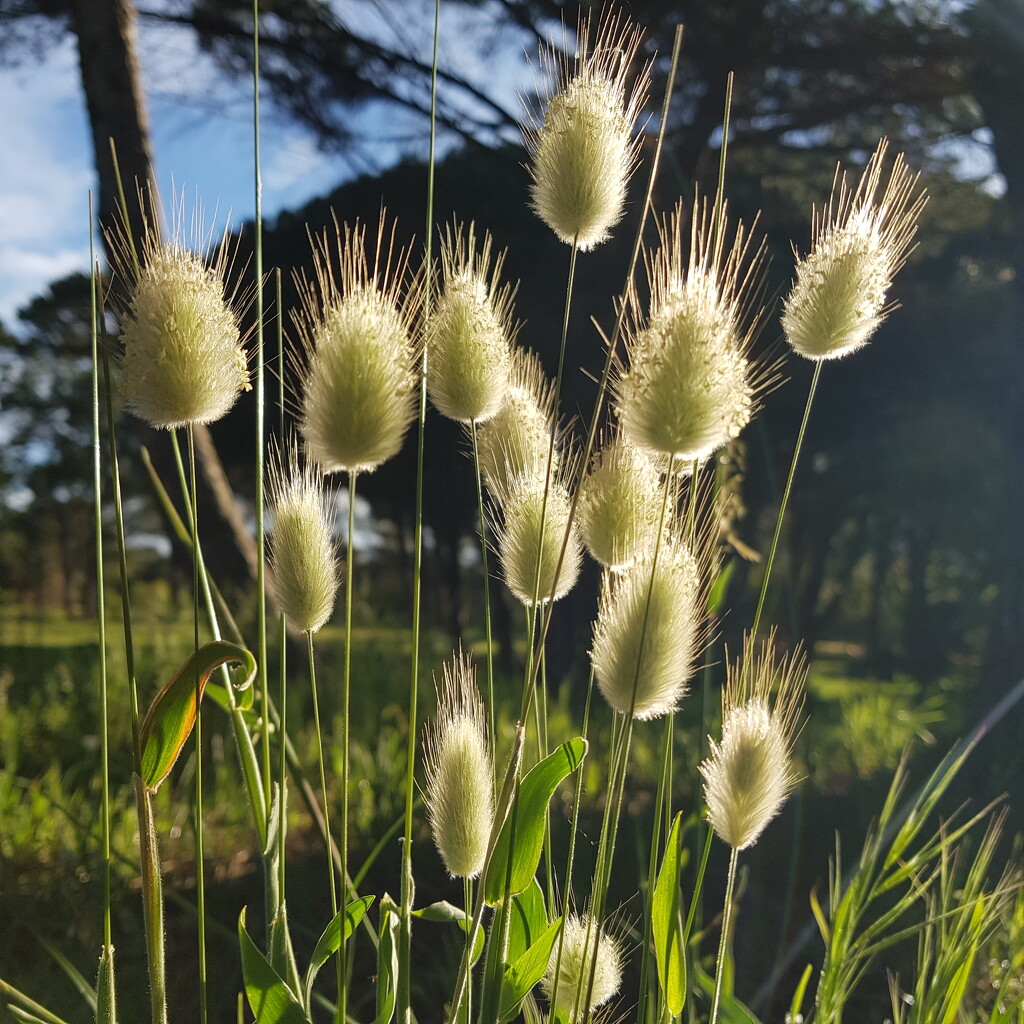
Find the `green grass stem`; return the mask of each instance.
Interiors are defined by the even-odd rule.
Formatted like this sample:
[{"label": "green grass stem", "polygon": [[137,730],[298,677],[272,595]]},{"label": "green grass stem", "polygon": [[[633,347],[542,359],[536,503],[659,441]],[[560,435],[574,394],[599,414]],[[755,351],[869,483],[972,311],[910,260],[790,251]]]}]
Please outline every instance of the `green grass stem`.
[{"label": "green grass stem", "polygon": [[[316,676],[313,638],[311,632],[306,632],[307,652],[317,748],[318,764],[322,797],[322,812],[327,855],[329,894],[331,910],[331,921],[337,915],[339,907],[331,839],[328,792],[327,788],[322,728],[320,716]],[[336,957],[339,993],[343,983],[343,961],[340,954]],[[282,747],[284,747],[284,733],[282,728]],[[344,886],[344,874],[341,880]]]},{"label": "green grass stem", "polygon": [[[399,1024],[408,1024],[412,1021],[411,998],[411,949],[412,907],[414,899],[412,865],[414,780],[416,758],[422,575],[424,458],[426,423],[428,351],[424,342],[420,365],[414,551],[412,646],[410,669],[408,732],[405,789],[405,813],[399,920],[399,963],[397,993],[397,1012]],[[440,0],[435,0],[434,10],[427,193],[426,199],[423,298],[423,330],[425,335],[430,316],[433,281],[432,253],[436,150],[437,97],[440,21]]]},{"label": "green grass stem", "polygon": [[[205,883],[203,822],[203,775],[201,682],[198,673],[195,682],[195,781],[194,812],[198,941],[198,978],[201,1024],[206,1024],[208,1018]],[[191,512],[190,520],[193,555],[193,612],[194,650],[198,651],[200,644],[200,588],[197,491],[195,450],[193,427],[189,424],[187,434]]]},{"label": "green grass stem", "polygon": [[733,847],[730,854],[722,919],[720,939],[716,967],[715,985],[710,1018],[710,1024],[717,1024],[725,970],[725,964],[728,953],[730,932],[732,924],[735,884],[739,850]]},{"label": "green grass stem", "polygon": [[788,505],[796,470],[823,364],[819,359],[815,364],[803,415],[797,437],[779,510],[776,520],[773,537],[766,561],[765,570],[758,601],[750,633],[751,639],[757,636],[771,574],[778,547],[785,515]]},{"label": "green grass stem", "polygon": [[[253,0],[253,128],[254,150],[253,174],[254,196],[254,251],[256,335],[255,372],[256,427],[255,487],[257,596],[257,659],[262,711],[264,722],[261,732],[262,771],[266,813],[269,818],[271,812],[272,780],[268,709],[270,702],[268,673],[266,668],[267,650],[265,564],[264,485],[265,419],[264,324],[262,226],[262,192],[260,134],[260,61],[259,0]],[[268,927],[277,907],[266,907]]]},{"label": "green grass stem", "polygon": [[497,750],[496,715],[494,684],[492,626],[489,566],[486,517],[484,512],[482,474],[479,453],[477,423],[473,420],[470,425],[470,430],[476,489],[478,517],[480,526],[481,556],[484,609],[484,618],[486,653],[488,709],[488,728],[489,744],[493,759]]},{"label": "green grass stem", "polygon": [[[348,816],[349,754],[349,714],[351,671],[353,587],[355,540],[355,507],[357,472],[348,471],[348,514],[346,552],[344,660],[341,702],[341,790],[340,841],[342,900],[347,900]],[[339,995],[336,1020],[342,1024],[347,1021],[347,972],[343,969],[339,981]],[[347,940],[343,929],[338,953],[339,964],[344,966],[347,962]]]},{"label": "green grass stem", "polygon": [[91,276],[90,285],[90,326],[93,456],[94,537],[97,613],[97,640],[99,656],[101,797],[101,816],[103,863],[104,904],[103,923],[104,947],[109,948],[112,943],[111,904],[111,834],[110,811],[108,682],[107,678],[103,525],[102,468],[100,422],[98,319],[98,280],[99,270],[96,264],[94,248],[94,216],[92,191],[89,191],[89,236]]}]

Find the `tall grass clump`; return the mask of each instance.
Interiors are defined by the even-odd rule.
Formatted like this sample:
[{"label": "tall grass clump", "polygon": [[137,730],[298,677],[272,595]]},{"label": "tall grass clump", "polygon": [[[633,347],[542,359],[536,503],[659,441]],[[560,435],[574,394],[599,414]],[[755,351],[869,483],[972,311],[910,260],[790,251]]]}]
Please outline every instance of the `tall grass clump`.
[{"label": "tall grass clump", "polygon": [[[644,129],[649,83],[641,29],[610,8],[560,52],[544,47],[538,105],[525,128],[530,194],[508,199],[534,211],[570,251],[555,377],[521,341],[501,238],[453,219],[434,262],[431,160],[426,252],[398,248],[398,229],[381,215],[373,232],[361,221],[310,234],[310,271],[296,271],[297,309],[277,311],[294,343],[287,360],[282,332],[276,436],[263,438],[262,331],[256,346],[259,599],[221,592],[213,553],[203,550],[196,483],[195,430],[226,415],[249,383],[244,294],[225,284],[232,246],[225,240],[115,236],[117,339],[101,345],[102,309],[94,313],[97,574],[105,525],[100,453],[110,468],[133,723],[131,756],[151,1021],[171,1019],[168,960],[181,954],[166,941],[162,830],[193,819],[200,1019],[229,1004],[234,1019],[270,1024],[542,1021],[757,1021],[738,996],[750,983],[732,951],[745,896],[739,855],[759,843],[801,782],[806,657],[760,621],[822,363],[863,347],[891,308],[891,281],[909,255],[925,195],[903,160],[880,143],[855,186],[838,171],[831,200],[811,215],[811,244],[780,313],[789,348],[816,365],[754,612],[739,659],[715,653],[729,577],[719,455],[753,423],[777,374],[759,336],[776,315],[766,297],[765,241],[727,216],[725,147],[716,193],[658,214],[652,204],[682,44],[678,33],[661,114]],[[917,950],[913,977],[891,975],[894,1021],[964,1021],[977,1003],[969,982],[1021,894],[1020,868],[1002,868],[990,807],[940,818],[940,803],[970,752],[1007,704],[958,745],[915,793],[902,766],[851,870],[837,851],[826,896],[811,893],[808,919],[822,940],[793,995],[788,1019],[838,1024],[893,949]],[[352,685],[390,692],[390,656],[369,667],[356,660],[359,605],[377,602],[375,563],[357,563],[356,484],[400,453],[418,419],[417,470],[400,482],[417,495],[410,643],[394,641],[396,659],[411,650],[407,708],[398,739],[376,745],[381,777],[405,780],[379,802],[403,809],[358,863],[351,808],[373,802],[371,779],[353,779],[353,748]],[[114,403],[98,382],[110,349],[127,410],[169,433],[178,486],[152,475],[162,506],[193,562],[193,646],[178,669],[138,687]],[[419,653],[436,649],[420,628],[427,400],[460,427],[475,479],[484,605],[448,662],[432,665],[437,700],[420,726]],[[226,712],[265,891],[260,923],[241,904],[215,926],[241,971],[207,971],[203,833],[203,696]],[[583,430],[560,408],[574,292],[589,253],[623,223],[633,175],[648,147],[652,157],[630,258],[608,303],[615,324],[592,335],[605,365],[581,368],[597,382],[595,409]],[[554,607],[587,581],[586,555],[595,560],[586,711],[577,724],[575,697],[550,710]],[[290,825],[316,829],[315,857],[326,866],[325,892],[298,922],[286,913]],[[491,621],[491,560],[523,616],[509,631],[522,682],[498,679]],[[84,987],[97,1021],[147,1018],[141,1008],[114,1002],[112,897],[107,889],[100,981]],[[293,721],[288,646],[305,646],[312,723]],[[0,991],[19,1020],[63,1021],[4,981]],[[648,801],[652,813],[619,848],[624,809]],[[705,918],[705,880],[726,875],[722,912]],[[182,777],[195,796],[170,827],[161,807],[177,804]],[[1015,989],[990,1019],[1019,1020],[1024,997]],[[720,716],[690,694],[722,682]],[[328,478],[343,473],[348,507],[343,525]],[[681,735],[708,738],[687,760],[678,756]],[[276,658],[281,687],[272,701],[265,677]],[[262,253],[251,288],[263,296]],[[99,429],[101,397],[110,416],[105,437]],[[331,657],[332,636],[342,636],[341,660]],[[264,514],[270,531],[263,577]],[[173,432],[185,427],[187,459]]]}]

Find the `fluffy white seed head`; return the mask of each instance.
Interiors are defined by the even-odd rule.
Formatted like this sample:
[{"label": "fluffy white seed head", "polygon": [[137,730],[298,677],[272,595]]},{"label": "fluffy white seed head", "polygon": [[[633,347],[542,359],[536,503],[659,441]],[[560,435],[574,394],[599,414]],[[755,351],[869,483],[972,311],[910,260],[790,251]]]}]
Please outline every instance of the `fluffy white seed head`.
[{"label": "fluffy white seed head", "polygon": [[[535,596],[540,603],[561,599],[576,583],[582,560],[582,549],[575,524],[569,529],[571,501],[568,491],[560,481],[552,479],[547,491],[546,502],[543,482],[527,478],[514,481],[501,509],[501,522],[497,529],[499,560],[506,583],[516,599],[528,607],[532,605]],[[559,569],[558,563],[568,528],[568,539]]]},{"label": "fluffy white seed head", "polygon": [[325,492],[320,472],[308,464],[300,468],[298,456],[294,448],[289,455],[287,469],[277,460],[272,460],[269,481],[270,512],[272,527],[269,537],[274,590],[279,604],[290,626],[302,632],[316,632],[327,622],[332,613],[339,581],[335,543],[332,536],[333,514],[331,501]]},{"label": "fluffy white seed head", "polygon": [[557,82],[542,117],[523,129],[531,156],[532,201],[535,211],[562,241],[587,251],[606,239],[623,214],[628,179],[636,159],[636,147],[632,139],[633,126],[647,91],[646,71],[627,89],[627,75],[640,43],[640,33],[624,18],[615,15],[601,24],[592,45],[589,19],[580,23],[579,50],[574,59],[559,60],[551,49],[542,52],[542,62]]},{"label": "fluffy white seed head", "polygon": [[658,467],[648,454],[621,437],[598,452],[580,486],[578,513],[581,534],[592,557],[614,573],[624,571],[652,549],[656,540],[662,501]]},{"label": "fluffy white seed head", "polygon": [[615,382],[622,435],[638,446],[688,465],[706,458],[741,431],[753,414],[757,373],[748,356],[754,326],[745,325],[751,290],[757,283],[762,250],[750,254],[748,236],[738,227],[728,253],[723,250],[724,230],[715,235],[708,212],[693,218],[688,244],[681,237],[682,212],[680,207],[661,229],[661,247],[647,263],[651,297],[646,327],[633,331],[627,339],[628,370]]},{"label": "fluffy white seed head", "polygon": [[[517,348],[513,353],[511,367],[511,384],[503,405],[496,415],[479,427],[477,434],[480,463],[489,491],[503,502],[513,481],[538,481],[542,486],[546,477],[552,435],[554,431],[554,392],[536,356],[527,350]],[[558,453],[557,444],[552,456],[552,477],[558,471]]]},{"label": "fluffy white seed head", "polygon": [[[133,283],[130,303],[122,330],[123,356],[120,388],[130,411],[155,427],[171,429],[187,425],[210,423],[224,416],[249,384],[245,352],[240,339],[238,319],[225,295],[224,276],[229,259],[225,238],[211,255],[196,213],[192,230],[193,239],[199,240],[200,253],[189,251],[182,238],[180,206],[172,242],[161,244],[154,229],[147,228],[141,271],[136,275],[126,255],[114,259]],[[114,237],[115,248],[126,244]]]},{"label": "fluffy white seed head", "polygon": [[864,347],[887,314],[887,293],[912,244],[925,196],[918,186],[918,177],[909,173],[902,154],[896,157],[884,189],[882,183],[887,142],[883,139],[869,161],[856,188],[849,188],[845,175],[837,177],[832,197],[824,210],[814,212],[811,252],[797,262],[796,280],[784,304],[782,323],[788,343],[800,354],[812,360],[835,359]]},{"label": "fluffy white seed head", "polygon": [[297,321],[308,359],[302,379],[300,428],[308,453],[325,472],[369,472],[400,451],[407,429],[415,417],[416,355],[410,328],[411,297],[400,298],[399,282],[405,261],[400,254],[393,270],[389,258],[381,270],[379,248],[372,267],[365,249],[365,228],[346,228],[337,235],[340,276],[336,281],[327,239],[321,239],[315,252],[316,286],[300,281],[302,308]]},{"label": "fluffy white seed head", "polygon": [[687,684],[693,673],[702,635],[703,588],[698,563],[682,543],[664,539],[658,547],[656,560],[649,555],[621,574],[604,573],[591,657],[599,690],[615,712],[643,720],[659,717],[675,710],[687,691]]},{"label": "fluffy white seed head", "polygon": [[430,320],[427,341],[429,355],[427,385],[431,400],[443,415],[463,423],[481,423],[493,417],[503,405],[509,388],[511,371],[510,324],[511,289],[498,285],[503,259],[500,255],[491,267],[492,238],[487,234],[478,253],[473,224],[465,232],[460,228],[448,232],[442,250],[444,289]]},{"label": "fluffy white seed head", "polygon": [[[542,989],[549,1001],[555,1000],[550,1017],[554,1019],[559,1009],[573,1022],[584,1019],[588,1011],[599,1007],[611,1000],[621,985],[623,969],[623,956],[619,943],[588,916],[569,915],[565,920],[561,942],[556,941],[549,963],[548,969],[541,983]],[[594,977],[589,1006],[585,1005],[592,963]],[[557,959],[561,947],[561,960]]]},{"label": "fluffy white seed head", "polygon": [[425,803],[435,843],[450,875],[454,877],[476,877],[482,869],[493,820],[493,770],[487,743],[484,709],[476,687],[474,671],[468,657],[459,653],[443,671],[443,681],[438,690],[438,709],[435,721],[426,725],[424,742],[426,786]]},{"label": "fluffy white seed head", "polygon": [[737,850],[752,845],[781,808],[798,779],[792,761],[792,749],[797,719],[803,702],[806,661],[800,656],[777,663],[771,649],[771,636],[758,654],[748,642],[742,658],[730,666],[722,700],[722,733],[720,743],[709,738],[710,755],[700,766],[709,821],[719,838]]}]

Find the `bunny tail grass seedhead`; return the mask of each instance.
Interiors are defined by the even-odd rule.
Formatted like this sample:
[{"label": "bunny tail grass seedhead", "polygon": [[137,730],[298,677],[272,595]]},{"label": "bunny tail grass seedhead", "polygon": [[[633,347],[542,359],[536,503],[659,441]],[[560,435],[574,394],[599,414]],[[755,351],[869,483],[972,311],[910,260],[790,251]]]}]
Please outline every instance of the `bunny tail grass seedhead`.
[{"label": "bunny tail grass seedhead", "polygon": [[802,708],[807,667],[806,660],[801,653],[777,662],[773,651],[774,635],[770,635],[758,651],[748,637],[742,658],[730,666],[722,699],[722,736],[719,744],[709,738],[710,755],[700,766],[709,821],[719,838],[737,850],[751,846],[779,811],[798,780],[791,756],[798,717]]},{"label": "bunny tail grass seedhead", "polygon": [[443,681],[438,690],[438,711],[435,721],[425,727],[425,804],[435,843],[451,877],[476,877],[482,869],[493,820],[493,770],[487,744],[484,709],[476,687],[474,673],[469,657],[460,652],[443,669]]},{"label": "bunny tail grass seedhead", "polygon": [[332,537],[333,514],[332,503],[324,490],[322,476],[318,469],[308,464],[300,467],[296,446],[291,444],[285,467],[281,456],[271,455],[269,479],[269,510],[272,522],[270,534],[270,561],[277,600],[291,627],[302,632],[316,632],[327,622],[332,613],[339,582],[336,546]]},{"label": "bunny tail grass seedhead", "polygon": [[[537,356],[525,349],[514,349],[511,362],[511,384],[502,407],[495,416],[481,425],[478,431],[478,446],[481,466],[489,491],[500,501],[504,501],[513,481],[537,481],[543,486],[546,476],[552,434],[555,429],[555,401],[553,385],[547,380]],[[558,447],[552,454],[552,477],[558,471]]]},{"label": "bunny tail grass seedhead", "polygon": [[685,695],[702,639],[704,591],[698,562],[682,542],[665,536],[658,547],[656,560],[651,553],[618,576],[605,572],[594,630],[591,658],[599,690],[615,712],[646,721],[673,712]]},{"label": "bunny tail grass seedhead", "polygon": [[314,243],[315,285],[303,280],[299,284],[302,307],[298,317],[299,332],[307,354],[307,365],[303,374],[300,427],[307,451],[325,472],[370,472],[399,451],[416,412],[416,348],[412,339],[412,318],[415,305],[414,289],[403,296],[400,288],[408,257],[393,252],[394,227],[387,238],[382,214],[373,258],[367,255],[365,226],[335,228],[337,251],[335,255],[326,236]]},{"label": "bunny tail grass seedhead", "polygon": [[624,571],[653,549],[657,534],[661,500],[658,466],[648,454],[622,438],[617,438],[598,452],[581,484],[578,510],[581,534],[592,556],[612,572]]},{"label": "bunny tail grass seedhead", "polygon": [[851,190],[844,175],[838,175],[827,207],[813,214],[811,253],[797,262],[795,283],[784,303],[782,322],[787,340],[796,352],[814,361],[838,358],[864,346],[889,312],[886,302],[892,278],[904,263],[916,232],[918,219],[927,199],[917,176],[911,174],[901,153],[895,158],[884,188],[882,184],[887,142],[883,138],[866,166],[857,187]]},{"label": "bunny tail grass seedhead", "polygon": [[465,424],[481,423],[493,417],[502,407],[510,385],[511,361],[510,341],[512,288],[498,286],[504,255],[491,262],[492,239],[486,234],[478,252],[474,227],[471,223],[467,230],[457,226],[447,233],[442,249],[444,290],[430,319],[427,338],[429,352],[427,385],[431,400],[443,415]]},{"label": "bunny tail grass seedhead", "polygon": [[603,18],[592,43],[590,19],[582,19],[578,32],[579,48],[575,57],[560,56],[553,48],[541,51],[541,66],[556,80],[542,117],[530,113],[531,124],[523,127],[526,144],[530,153],[531,193],[534,210],[562,241],[587,251],[605,240],[623,215],[627,182],[637,158],[637,144],[633,139],[633,127],[646,96],[648,75],[645,68],[628,89],[626,80],[640,44],[640,31],[620,14]]},{"label": "bunny tail grass seedhead", "polygon": [[[571,496],[562,480],[552,479],[545,492],[544,480],[526,477],[514,480],[503,502],[500,521],[495,530],[498,541],[498,555],[505,581],[515,598],[526,606],[531,606],[535,598],[541,603],[563,598],[577,581],[582,561],[582,550],[575,524],[570,525]],[[558,565],[564,541],[566,545],[559,569]]]},{"label": "bunny tail grass seedhead", "polygon": [[[574,1022],[584,1019],[588,1012],[607,1003],[617,992],[622,982],[623,956],[619,943],[587,915],[569,915],[564,922],[561,942],[555,943],[546,973],[540,983],[549,1002],[554,994],[557,1004],[552,1010],[550,1019],[554,1020],[559,1012]],[[584,1005],[592,963],[594,967],[589,1006]]]},{"label": "bunny tail grass seedhead", "polygon": [[683,212],[680,206],[660,228],[660,249],[646,261],[651,296],[646,328],[631,331],[626,343],[629,370],[620,374],[615,386],[622,433],[629,441],[651,452],[675,458],[680,466],[703,460],[742,431],[754,413],[756,392],[764,383],[748,355],[760,319],[751,309],[762,278],[763,246],[751,251],[749,234],[739,225],[726,252],[724,210],[719,230],[715,230],[714,217],[705,203],[699,215],[695,204],[688,243],[683,239]]},{"label": "bunny tail grass seedhead", "polygon": [[137,273],[125,230],[113,234],[110,241],[116,273],[130,283],[130,299],[122,329],[123,356],[120,388],[130,411],[156,428],[173,429],[191,424],[206,424],[220,419],[232,408],[240,392],[249,388],[247,365],[237,317],[225,293],[225,280],[231,261],[227,231],[215,247],[202,227],[202,211],[197,208],[191,219],[191,252],[183,235],[184,207],[181,200],[175,204],[171,241],[162,244],[155,226],[147,224],[140,266]]}]

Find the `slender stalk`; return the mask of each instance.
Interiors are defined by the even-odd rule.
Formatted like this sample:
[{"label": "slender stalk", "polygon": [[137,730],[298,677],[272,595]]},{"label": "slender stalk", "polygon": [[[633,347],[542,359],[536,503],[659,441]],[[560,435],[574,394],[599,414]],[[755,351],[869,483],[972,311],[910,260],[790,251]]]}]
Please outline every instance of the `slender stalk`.
[{"label": "slender stalk", "polygon": [[[421,626],[422,553],[423,539],[423,493],[427,390],[428,350],[424,343],[420,369],[414,553],[412,644],[410,672],[407,756],[406,766],[404,840],[402,848],[401,893],[399,920],[399,966],[397,992],[397,1013],[399,1024],[410,1024],[412,1019],[411,1002],[411,943],[413,892],[412,858],[414,785],[418,708],[419,651]],[[436,149],[437,93],[440,21],[440,0],[435,0],[431,85],[429,145],[426,209],[423,297],[423,327],[425,332],[429,322],[433,282],[432,251]]]},{"label": "slender stalk", "polygon": [[780,538],[783,523],[791,492],[796,469],[819,380],[823,361],[816,361],[802,419],[792,457],[785,487],[765,568],[765,572],[750,635],[752,639],[757,635],[769,582]]},{"label": "slender stalk", "polygon": [[[348,473],[348,514],[346,554],[346,584],[345,639],[341,715],[341,791],[340,842],[342,902],[347,901],[348,813],[349,757],[349,715],[351,668],[353,584],[355,540],[354,535],[354,517],[357,473],[353,470]],[[342,969],[336,1020],[344,1024],[347,1019],[347,973]],[[347,940],[343,928],[339,950],[339,964],[343,966],[347,963]]]},{"label": "slender stalk", "polygon": [[644,1024],[647,1018],[647,1003],[650,996],[650,956],[653,933],[653,926],[651,908],[654,890],[657,879],[658,859],[660,848],[662,814],[663,808],[668,815],[671,796],[672,739],[674,728],[674,714],[668,714],[663,732],[661,765],[651,833],[651,841],[647,881],[647,899],[645,905],[644,937],[642,949],[639,996],[637,1018],[638,1024]]},{"label": "slender stalk", "polygon": [[[203,772],[201,687],[200,678],[197,672],[195,683],[195,700],[196,704],[195,721],[195,838],[198,939],[198,979],[200,1003],[200,1021],[205,1024],[208,1018],[207,989],[205,886],[203,829]],[[190,519],[193,554],[193,609],[194,649],[198,651],[200,643],[200,625],[199,594],[200,588],[198,552],[198,516],[194,435],[190,423],[187,430],[190,495],[192,513]]]},{"label": "slender stalk", "polygon": [[[233,732],[250,796],[250,804],[262,848],[266,848],[268,832],[268,820],[262,782],[254,746],[245,721],[237,705],[233,688],[230,684],[230,676],[225,666],[220,671],[228,697]],[[211,631],[215,639],[222,639],[213,590],[205,564],[201,544],[197,544],[193,549],[198,569]],[[192,515],[192,508],[184,465],[176,434],[172,430],[170,437],[185,507],[186,519]],[[264,872],[265,884],[272,881]],[[237,632],[237,625],[232,623],[233,630]],[[225,615],[230,614],[225,607]]]},{"label": "slender stalk", "polygon": [[126,672],[128,681],[132,738],[133,771],[141,777],[141,764],[140,719],[130,597],[130,585],[128,569],[123,507],[116,439],[116,430],[111,399],[111,377],[108,357],[103,355],[104,385],[108,440],[119,564],[119,573],[122,602],[122,620],[124,635],[126,662]]},{"label": "slender stalk", "polygon": [[278,752],[279,758],[278,767],[281,807],[281,819],[278,832],[278,888],[280,904],[285,904],[286,854],[286,805],[287,752],[286,713],[287,689],[287,635],[286,616],[282,611],[279,616],[279,630],[278,643],[280,663],[279,673]]},{"label": "slender stalk", "polygon": [[[467,876],[464,880],[464,908],[466,915],[470,913],[473,902],[473,880]],[[465,1008],[465,1020],[468,1022],[472,1020],[472,990],[471,985],[467,990]],[[467,931],[466,938],[466,955],[472,957],[472,948],[474,940],[474,935],[472,931]]]},{"label": "slender stalk", "polygon": [[717,1024],[723,980],[725,958],[727,954],[728,943],[733,911],[733,901],[736,871],[739,851],[732,847],[730,856],[722,921],[714,993],[710,1019],[710,1024]]},{"label": "slender stalk", "polygon": [[480,529],[482,577],[483,583],[485,639],[486,647],[489,740],[492,757],[496,754],[497,741],[493,662],[493,649],[487,538],[483,499],[482,475],[479,455],[477,423],[472,420],[470,427]]},{"label": "slender stalk", "polygon": [[[285,789],[287,774],[287,747],[286,714],[287,682],[287,636],[286,615],[282,612],[279,617],[279,651],[280,663],[279,686],[279,783],[281,787],[282,815],[279,832],[279,897],[282,905],[285,901],[286,851]],[[281,273],[278,268],[275,273],[275,307],[277,315],[277,339],[279,442],[283,447],[285,432],[283,316]],[[260,568],[264,567],[263,551],[261,547],[258,560]],[[261,600],[265,600],[263,582],[259,584]],[[330,867],[331,857],[328,839],[328,862]],[[261,512],[259,524],[263,529],[263,517]],[[259,462],[262,477],[262,457]],[[265,612],[261,611],[261,621]]]},{"label": "slender stalk", "polygon": [[[613,751],[610,772],[609,798],[606,803],[599,845],[594,894],[592,900],[591,921],[600,928],[604,913],[604,906],[611,877],[611,866],[614,854],[633,727],[633,714],[637,689],[642,669],[648,622],[658,561],[675,470],[675,460],[673,456],[669,461],[663,490],[657,537],[652,557],[651,576],[647,591],[632,692],[629,710],[623,721],[619,750]],[[590,1003],[596,969],[597,957],[591,959],[584,1003],[586,1009],[582,1024],[588,1024],[590,1017]]]},{"label": "slender stalk", "polygon": [[[267,817],[271,814],[272,785],[269,718],[269,684],[266,666],[267,650],[265,574],[264,481],[263,463],[265,426],[263,261],[262,242],[262,189],[260,143],[260,123],[259,0],[253,0],[253,126],[254,148],[254,248],[256,339],[256,430],[255,495],[257,562],[257,623],[258,665],[263,723],[261,731],[262,773]],[[266,919],[270,922],[276,909],[267,906]]]},{"label": "slender stalk", "polygon": [[106,950],[112,945],[111,904],[111,851],[108,704],[103,543],[99,378],[99,357],[97,323],[98,310],[97,293],[98,269],[95,262],[93,228],[94,220],[93,199],[91,189],[89,193],[90,262],[92,273],[90,284],[90,320],[93,452],[94,530],[100,698],[101,819],[102,835],[104,890],[103,941]]},{"label": "slender stalk", "polygon": [[149,971],[152,1024],[168,1024],[166,997],[166,978],[161,867],[151,796],[138,775],[133,775],[140,824],[139,829],[144,920]]},{"label": "slender stalk", "polygon": [[[562,918],[566,917],[572,901],[572,878],[579,811],[582,795],[583,771],[577,771],[570,827],[569,840],[564,881],[564,893],[562,905]],[[564,944],[564,929],[559,933],[554,976],[554,983],[550,998],[551,1005],[556,1005]],[[594,670],[591,666],[581,734],[586,741],[588,735],[591,703],[594,687]]]},{"label": "slender stalk", "polygon": [[[328,792],[326,782],[325,761],[316,677],[313,638],[311,632],[306,632],[307,651],[317,749],[320,783],[323,802],[322,810],[324,821],[324,832],[327,850],[327,857],[329,892],[332,921],[337,914],[339,908],[331,843],[331,839]],[[337,977],[340,994],[343,982],[343,961],[340,953],[337,959]],[[282,747],[284,747],[284,733],[282,728]]]}]

